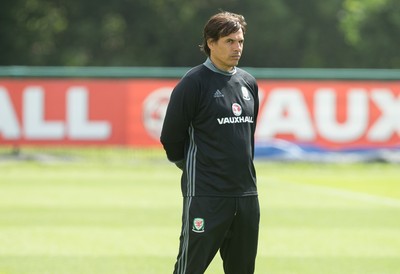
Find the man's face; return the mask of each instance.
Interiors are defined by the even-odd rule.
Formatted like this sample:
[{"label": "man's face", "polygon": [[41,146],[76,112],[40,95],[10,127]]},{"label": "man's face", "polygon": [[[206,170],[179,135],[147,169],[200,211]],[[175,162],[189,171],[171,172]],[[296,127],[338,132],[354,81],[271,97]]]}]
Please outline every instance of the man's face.
[{"label": "man's face", "polygon": [[221,70],[226,71],[230,71],[236,66],[237,66],[242,53],[243,48],[244,36],[241,28],[240,30],[227,36],[221,37],[216,41],[209,39],[207,42],[210,49],[210,58],[214,65]]}]

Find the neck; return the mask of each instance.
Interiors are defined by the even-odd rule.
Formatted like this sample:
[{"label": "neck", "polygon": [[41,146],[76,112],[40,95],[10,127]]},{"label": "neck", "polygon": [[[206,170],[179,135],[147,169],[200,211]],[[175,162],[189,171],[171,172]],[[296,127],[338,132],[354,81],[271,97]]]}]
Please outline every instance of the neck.
[{"label": "neck", "polygon": [[217,66],[217,61],[216,63],[214,59],[213,61],[213,59],[210,55],[210,59],[213,65],[218,69],[225,72],[230,73],[233,71],[234,71],[235,67],[233,66],[234,67],[229,67],[225,68],[218,65]]},{"label": "neck", "polygon": [[232,67],[231,70],[227,71],[228,70],[223,70],[219,68],[212,62],[211,58],[207,58],[207,59],[204,63],[204,65],[213,71],[224,75],[230,76],[236,73],[236,67]]}]

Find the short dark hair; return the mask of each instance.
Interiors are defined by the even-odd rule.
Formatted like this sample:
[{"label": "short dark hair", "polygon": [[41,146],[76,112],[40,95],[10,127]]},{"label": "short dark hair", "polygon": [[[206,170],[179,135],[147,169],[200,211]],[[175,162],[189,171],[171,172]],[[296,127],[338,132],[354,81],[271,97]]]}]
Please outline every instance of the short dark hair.
[{"label": "short dark hair", "polygon": [[224,11],[219,13],[212,16],[208,21],[204,27],[203,34],[203,42],[200,46],[201,51],[202,51],[208,56],[210,56],[210,49],[207,44],[208,39],[213,39],[211,40],[217,41],[219,38],[227,36],[238,31],[242,29],[244,35],[245,33],[247,24],[244,17],[242,15]]}]

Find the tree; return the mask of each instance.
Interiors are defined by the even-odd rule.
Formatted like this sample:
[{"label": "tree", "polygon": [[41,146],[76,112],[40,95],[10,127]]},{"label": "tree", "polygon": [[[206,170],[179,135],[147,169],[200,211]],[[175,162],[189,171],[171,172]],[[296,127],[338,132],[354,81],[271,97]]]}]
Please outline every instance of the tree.
[{"label": "tree", "polygon": [[345,34],[346,40],[356,51],[359,61],[362,67],[395,68],[400,68],[400,56],[398,52],[398,46],[400,43],[400,16],[400,2],[396,0],[345,0],[344,5],[344,12],[340,26]]},{"label": "tree", "polygon": [[0,9],[0,65],[78,66],[192,66],[204,61],[204,55],[199,52],[198,46],[202,41],[202,31],[205,21],[220,9],[243,14],[248,22],[248,30],[245,37],[245,53],[241,61],[241,66],[262,67],[314,67],[318,68],[349,67],[379,67],[394,68],[400,65],[400,55],[396,53],[399,40],[400,20],[398,16],[400,9],[400,2],[396,0],[267,0],[209,0],[197,1],[175,0],[116,0],[112,1],[100,0],[3,0],[2,4],[5,8]]}]

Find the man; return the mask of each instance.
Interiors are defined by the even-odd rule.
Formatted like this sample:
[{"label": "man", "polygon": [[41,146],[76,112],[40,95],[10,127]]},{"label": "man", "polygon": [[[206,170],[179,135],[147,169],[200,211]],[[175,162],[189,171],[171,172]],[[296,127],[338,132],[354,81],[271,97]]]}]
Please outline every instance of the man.
[{"label": "man", "polygon": [[247,274],[254,273],[258,239],[258,231],[260,214],[257,193],[255,168],[253,164],[254,150],[254,135],[258,111],[258,88],[255,78],[237,66],[242,53],[246,23],[242,15],[226,12],[221,12],[211,17],[204,27],[204,41],[200,47],[208,57],[205,63],[191,69],[181,80],[172,92],[165,118],[161,135],[161,140],[169,160],[175,163],[182,171],[181,187],[184,198],[179,252],[174,270],[174,274],[203,274],[219,249],[223,264],[225,274]]}]

